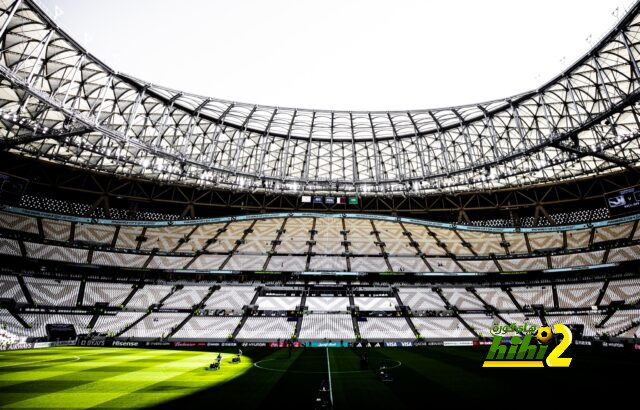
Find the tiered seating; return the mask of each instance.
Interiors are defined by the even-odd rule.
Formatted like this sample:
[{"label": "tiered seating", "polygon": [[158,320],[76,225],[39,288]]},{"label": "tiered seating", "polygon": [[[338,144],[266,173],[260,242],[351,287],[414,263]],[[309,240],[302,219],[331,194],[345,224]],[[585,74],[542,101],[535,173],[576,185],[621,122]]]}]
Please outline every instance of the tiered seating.
[{"label": "tiered seating", "polygon": [[173,340],[188,340],[211,341],[225,341],[231,335],[232,335],[240,320],[240,317],[234,316],[226,316],[222,317],[212,316],[194,316],[187,321],[171,338]]},{"label": "tiered seating", "polygon": [[228,225],[227,229],[219,234],[215,243],[211,244],[207,249],[208,251],[215,252],[227,253],[236,247],[236,241],[242,239],[245,230],[249,229],[252,225],[252,221],[237,221],[239,222],[234,222]]},{"label": "tiered seating", "polygon": [[398,287],[398,292],[402,301],[403,301],[404,305],[409,306],[413,311],[436,310],[445,310],[445,304],[438,294],[427,288]]},{"label": "tiered seating", "polygon": [[26,303],[27,301],[21,289],[17,279],[15,276],[7,275],[0,275],[0,292],[1,298],[5,298],[12,299],[19,303]]},{"label": "tiered seating", "polygon": [[607,305],[614,301],[624,301],[628,304],[637,304],[640,300],[640,278],[634,278],[636,279],[610,281],[605,294],[601,302],[601,305]]},{"label": "tiered seating", "polygon": [[414,317],[411,320],[422,338],[427,339],[473,338],[476,337],[455,317],[430,317],[426,318]]},{"label": "tiered seating", "polygon": [[22,256],[20,248],[18,241],[12,239],[0,238],[0,254],[6,255],[17,256]]},{"label": "tiered seating", "polygon": [[127,309],[146,309],[152,305],[158,304],[164,297],[168,295],[172,288],[171,286],[163,285],[145,285],[142,289],[138,289],[132,298],[127,304]]},{"label": "tiered seating", "polygon": [[126,331],[120,336],[125,337],[133,337],[141,339],[153,339],[161,337],[166,337],[172,329],[186,319],[188,315],[187,313],[152,313]]},{"label": "tiered seating", "polygon": [[452,258],[428,258],[427,261],[435,272],[443,272],[447,273],[460,272],[463,270],[455,262]]},{"label": "tiered seating", "polygon": [[568,231],[566,235],[567,239],[567,248],[569,249],[580,248],[584,248],[588,247],[591,234],[591,229],[581,229],[583,230]]},{"label": "tiered seating", "polygon": [[611,249],[608,255],[607,262],[621,262],[635,260],[640,260],[640,245],[634,245],[629,247],[615,248]]},{"label": "tiered seating", "polygon": [[317,232],[314,238],[315,244],[312,249],[312,251],[318,254],[341,254],[346,251],[344,247],[341,243],[343,239],[343,235],[340,233],[343,229],[341,219],[335,218],[317,218],[315,228]]},{"label": "tiered seating", "polygon": [[529,306],[536,304],[541,304],[547,307],[554,307],[553,296],[551,285],[548,286],[513,287],[511,291],[514,297],[522,307]]},{"label": "tiered seating", "polygon": [[349,248],[350,251],[355,254],[368,255],[378,255],[381,251],[380,247],[375,244],[376,239],[375,235],[372,235],[373,227],[369,220],[357,219],[345,219],[345,225],[348,232],[347,238],[350,243]]},{"label": "tiered seating", "polygon": [[523,234],[519,233],[504,233],[504,238],[507,243],[509,243],[509,250],[510,254],[524,254],[528,253],[528,250],[525,239]]},{"label": "tiered seating", "polygon": [[564,268],[577,266],[581,266],[594,265],[602,263],[604,255],[604,251],[597,251],[593,252],[584,252],[566,255],[559,255],[551,257],[552,264],[554,268]]},{"label": "tiered seating", "polygon": [[632,229],[634,224],[633,222],[623,224],[603,227],[596,228],[595,230],[593,242],[602,242],[614,240],[619,239],[625,239],[629,238]]},{"label": "tiered seating", "polygon": [[301,299],[299,296],[263,296],[258,298],[256,303],[258,306],[259,310],[265,310],[286,311],[293,310],[300,305]]},{"label": "tiered seating", "polygon": [[178,226],[154,227],[146,229],[144,236],[147,240],[142,241],[140,247],[141,250],[151,250],[157,247],[160,251],[169,252],[175,249],[180,243],[180,239],[187,237],[194,227],[187,225],[182,225]]},{"label": "tiered seating", "polygon": [[465,256],[472,256],[473,254],[469,248],[465,247],[460,239],[453,230],[430,227],[429,230],[435,234],[437,238],[440,242],[445,244],[448,251],[456,255]]},{"label": "tiered seating", "polygon": [[346,312],[349,305],[349,297],[344,297],[323,296],[319,297],[306,297],[306,304],[308,311],[313,312],[329,312],[331,311],[336,312],[340,311],[342,312]]},{"label": "tiered seating", "polygon": [[220,309],[241,311],[244,306],[249,304],[255,294],[255,288],[252,286],[222,286],[221,289],[215,291],[208,299],[205,306],[206,309]]},{"label": "tiered seating", "polygon": [[318,255],[311,257],[308,270],[315,271],[346,271],[347,269],[346,259],[344,257],[336,256],[327,256]]},{"label": "tiered seating", "polygon": [[388,271],[387,265],[383,257],[356,257],[350,259],[351,263],[351,271],[356,272],[383,272]]},{"label": "tiered seating", "polygon": [[445,255],[446,253],[442,247],[438,246],[436,241],[433,237],[429,235],[429,231],[423,226],[411,224],[407,223],[408,224],[404,224],[405,228],[411,235],[411,239],[417,243],[419,247],[419,249],[427,255]]},{"label": "tiered seating", "polygon": [[42,224],[44,236],[47,239],[63,241],[67,241],[70,239],[71,227],[71,222],[43,219]]},{"label": "tiered seating", "polygon": [[505,254],[505,249],[500,244],[502,239],[500,234],[489,234],[482,232],[459,230],[457,232],[465,242],[469,243],[476,254],[485,256],[490,254],[503,255]]},{"label": "tiered seating", "polygon": [[32,337],[43,337],[47,336],[46,329],[46,324],[69,324],[74,325],[77,334],[85,334],[89,332],[88,325],[92,317],[91,315],[79,314],[20,314],[22,319],[32,327],[29,329],[21,328],[14,328],[10,329],[11,332],[19,336]]},{"label": "tiered seating", "polygon": [[113,240],[116,228],[117,227],[111,225],[83,224],[79,223],[75,225],[74,240],[79,241],[98,243],[105,245],[110,245]]},{"label": "tiered seating", "polygon": [[351,341],[355,340],[352,319],[350,315],[346,314],[309,314],[304,316],[300,331],[299,340],[304,341],[316,340],[345,341]]},{"label": "tiered seating", "polygon": [[478,272],[482,273],[487,272],[494,272],[498,271],[498,267],[493,260],[489,259],[490,260],[458,260],[459,264],[463,267],[465,271],[470,272]]},{"label": "tiered seating", "polygon": [[307,256],[272,256],[269,262],[267,270],[272,271],[305,271]]},{"label": "tiered seating", "polygon": [[35,304],[42,306],[76,306],[80,282],[76,281],[59,280],[44,278],[28,277],[24,277],[25,282]]},{"label": "tiered seating", "polygon": [[10,314],[8,310],[0,308],[0,328],[18,336],[25,336],[29,335],[30,329],[26,329]]},{"label": "tiered seating", "polygon": [[153,269],[163,269],[167,270],[174,269],[181,269],[185,267],[189,261],[191,261],[192,257],[185,257],[163,256],[157,256],[157,255],[152,258],[146,268]]},{"label": "tiered seating", "polygon": [[537,232],[535,233],[527,233],[527,237],[532,251],[550,249],[555,249],[563,247],[563,236],[562,232]]},{"label": "tiered seating", "polygon": [[4,227],[5,229],[9,229],[22,232],[33,234],[37,234],[39,233],[36,219],[31,217],[25,216],[9,213],[4,212],[0,212],[0,226]]},{"label": "tiered seating", "polygon": [[285,226],[285,232],[280,237],[281,244],[276,247],[276,252],[283,254],[301,254],[307,252],[309,246],[307,243],[310,239],[310,231],[312,228],[313,222],[313,218],[289,218]]},{"label": "tiered seating", "polygon": [[194,261],[189,267],[190,269],[207,270],[217,270],[227,258],[227,255],[210,255],[204,254],[197,257]]},{"label": "tiered seating", "polygon": [[[506,323],[500,321],[497,317],[494,319],[494,323],[500,326],[505,326],[515,324],[517,326],[526,325],[528,329],[534,325],[539,326],[534,322],[532,321],[522,313],[501,313],[500,315]],[[519,333],[511,330],[504,335],[508,337],[519,335]]]},{"label": "tiered seating", "polygon": [[555,324],[574,325],[584,325],[584,330],[583,335],[591,337],[595,336],[599,333],[602,333],[604,329],[596,328],[596,325],[604,319],[605,315],[601,314],[583,314],[579,315],[575,314],[569,315],[549,315],[545,315],[547,323],[551,326]]},{"label": "tiered seating", "polygon": [[132,285],[128,283],[92,282],[87,282],[85,286],[83,305],[88,306],[92,306],[99,302],[107,303],[111,306],[117,306],[121,305],[132,290]]},{"label": "tiered seating", "polygon": [[388,222],[389,221],[376,221],[374,222],[376,229],[379,233],[380,240],[385,243],[385,251],[390,255],[416,255],[416,249],[410,245],[410,241],[408,237],[403,234],[403,230],[400,224]]},{"label": "tiered seating", "polygon": [[517,310],[517,306],[511,300],[506,292],[499,288],[475,288],[476,292],[487,304],[495,307],[500,310]]},{"label": "tiered seating", "polygon": [[100,265],[122,267],[132,267],[141,268],[150,256],[147,255],[133,254],[114,252],[94,251],[92,261],[93,264]]},{"label": "tiered seating", "polygon": [[497,318],[492,315],[482,314],[460,314],[461,318],[481,337],[491,337],[490,331],[492,326],[495,324],[504,325],[504,323]]},{"label": "tiered seating", "polygon": [[142,312],[119,312],[114,315],[100,315],[92,330],[99,333],[112,333],[117,334],[123,329],[130,325],[145,314]]},{"label": "tiered seating", "polygon": [[272,341],[280,339],[289,339],[293,336],[295,329],[296,321],[289,321],[287,317],[249,317],[238,334],[236,339],[240,341],[254,341],[258,342],[267,341]]},{"label": "tiered seating", "polygon": [[208,239],[214,238],[218,231],[218,230],[223,228],[226,224],[208,224],[206,225],[198,225],[195,231],[194,231],[188,236],[188,240],[184,241],[176,250],[180,252],[194,252],[206,248]]},{"label": "tiered seating", "polygon": [[596,282],[592,283],[588,283],[566,284],[556,285],[559,307],[564,308],[589,307],[594,306],[598,297],[599,293],[603,286],[603,282]]},{"label": "tiered seating", "polygon": [[503,271],[510,272],[515,272],[535,270],[543,270],[548,268],[547,260],[543,257],[536,257],[534,258],[504,259],[500,259],[498,262],[502,268]]},{"label": "tiered seating", "polygon": [[121,226],[117,236],[116,247],[118,248],[133,249],[137,249],[138,239],[141,235],[142,237],[143,227],[127,226]]},{"label": "tiered seating", "polygon": [[247,235],[243,244],[239,245],[237,252],[247,254],[263,254],[271,250],[272,246],[272,241],[276,239],[277,235],[277,231],[281,228],[283,220],[279,218],[277,219],[272,219],[260,220],[255,223],[253,227],[253,231]]},{"label": "tiered seating", "polygon": [[599,328],[599,333],[606,333],[611,336],[614,336],[626,331],[625,329],[629,328],[632,324],[640,319],[640,309],[634,309],[632,310],[620,310],[616,311],[613,315],[605,324],[603,328]]},{"label": "tiered seating", "polygon": [[452,306],[453,305],[462,310],[484,310],[484,306],[480,300],[472,294],[464,289],[450,288],[443,288],[442,291],[443,294]]},{"label": "tiered seating", "polygon": [[389,256],[388,259],[394,272],[425,272],[429,270],[421,258],[413,256],[414,257],[397,257]]},{"label": "tiered seating", "polygon": [[79,249],[60,246],[47,245],[38,243],[24,242],[25,247],[28,257],[34,259],[41,259],[68,262],[79,264],[87,263],[88,255],[88,250],[84,249]]},{"label": "tiered seating", "polygon": [[234,254],[224,266],[223,269],[228,270],[237,270],[258,271],[262,270],[267,258],[267,254],[261,255],[252,255]]},{"label": "tiered seating", "polygon": [[405,318],[397,317],[369,317],[364,321],[358,321],[358,326],[360,331],[360,335],[363,339],[375,341],[376,340],[404,340],[406,341],[415,339],[415,335],[407,322]]},{"label": "tiered seating", "polygon": [[206,286],[186,286],[181,289],[177,290],[163,302],[162,308],[173,309],[189,309],[201,302],[210,289]]},{"label": "tiered seating", "polygon": [[396,299],[391,297],[354,297],[354,301],[355,305],[359,307],[361,311],[395,311],[398,303]]}]

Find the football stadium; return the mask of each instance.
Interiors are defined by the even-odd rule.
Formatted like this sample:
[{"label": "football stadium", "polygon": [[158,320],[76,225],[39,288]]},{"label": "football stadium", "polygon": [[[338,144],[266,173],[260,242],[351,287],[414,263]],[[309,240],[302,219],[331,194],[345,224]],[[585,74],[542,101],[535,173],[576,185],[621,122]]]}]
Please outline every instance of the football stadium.
[{"label": "football stadium", "polygon": [[436,109],[381,111],[346,111],[280,107],[232,101],[169,88],[117,71],[57,24],[53,15],[35,0],[0,0],[0,406],[9,408],[178,407],[335,409],[360,408],[424,408],[435,405],[554,405],[562,403],[611,406],[634,403],[640,345],[640,2],[617,14],[614,25],[553,78],[533,90],[491,101]]}]

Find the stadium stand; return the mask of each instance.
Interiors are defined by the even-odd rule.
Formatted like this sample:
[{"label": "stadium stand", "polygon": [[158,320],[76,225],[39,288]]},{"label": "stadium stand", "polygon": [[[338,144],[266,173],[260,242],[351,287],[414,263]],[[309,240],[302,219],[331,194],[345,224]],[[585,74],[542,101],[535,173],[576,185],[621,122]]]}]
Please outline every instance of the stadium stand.
[{"label": "stadium stand", "polygon": [[320,340],[329,341],[356,341],[354,332],[352,318],[349,314],[335,313],[333,314],[311,314],[305,315],[303,319],[299,337],[299,341],[316,341]]},{"label": "stadium stand", "polygon": [[279,340],[289,340],[294,335],[296,321],[289,321],[287,317],[249,317],[242,327],[236,338],[240,341],[260,341],[265,342]]}]

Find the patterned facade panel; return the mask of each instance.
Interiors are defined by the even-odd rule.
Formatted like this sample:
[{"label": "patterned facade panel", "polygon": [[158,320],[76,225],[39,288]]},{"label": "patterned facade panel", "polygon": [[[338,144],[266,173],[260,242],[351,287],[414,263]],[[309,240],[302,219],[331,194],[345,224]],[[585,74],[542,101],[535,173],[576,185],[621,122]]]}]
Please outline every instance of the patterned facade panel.
[{"label": "patterned facade panel", "polygon": [[267,255],[244,255],[238,254],[232,256],[223,268],[223,269],[228,270],[251,271],[258,271],[262,270],[267,257]]},{"label": "patterned facade panel", "polygon": [[42,223],[44,236],[47,240],[48,239],[63,241],[67,241],[70,239],[71,227],[71,222],[42,219]]},{"label": "patterned facade panel", "polygon": [[630,222],[624,224],[601,227],[595,229],[594,240],[593,238],[594,243],[614,240],[621,239],[628,239],[631,233],[634,223]]},{"label": "patterned facade panel", "polygon": [[568,231],[566,235],[567,237],[567,248],[571,249],[576,248],[584,248],[588,247],[591,235],[591,229],[584,229],[582,230]]},{"label": "patterned facade panel", "polygon": [[306,266],[307,256],[272,256],[270,260],[268,265],[267,270],[272,271],[304,271]]},{"label": "patterned facade panel", "polygon": [[228,255],[204,255],[204,254],[197,257],[194,261],[189,267],[189,269],[204,270],[215,270],[219,269],[221,264],[227,259]]},{"label": "patterned facade panel", "polygon": [[524,236],[522,233],[505,233],[504,236],[505,241],[509,244],[509,250],[510,254],[524,254],[528,253],[528,250]]},{"label": "patterned facade panel", "polygon": [[169,252],[176,248],[180,244],[180,240],[186,240],[189,233],[193,230],[193,226],[166,226],[168,227],[151,228],[147,228],[144,235],[146,239],[141,242],[140,250],[150,250],[157,248],[161,251]]},{"label": "patterned facade panel", "polygon": [[538,257],[534,258],[505,259],[497,260],[503,271],[508,272],[525,271],[540,270],[549,269],[546,258],[542,257]]},{"label": "patterned facade panel", "polygon": [[115,232],[115,226],[103,225],[75,224],[74,239],[78,241],[95,242],[107,245],[111,245]]},{"label": "patterned facade panel", "polygon": [[151,260],[147,266],[147,268],[154,269],[182,269],[191,261],[192,257],[182,257],[160,256],[155,255]]},{"label": "patterned facade panel", "polygon": [[356,257],[354,258],[350,258],[351,267],[351,271],[356,272],[383,272],[388,271],[388,268],[383,257]]},{"label": "patterned facade panel", "polygon": [[540,233],[528,233],[527,235],[531,249],[532,251],[548,249],[555,249],[563,247],[563,236],[561,232],[544,232]]},{"label": "patterned facade panel", "polygon": [[460,265],[468,272],[495,272],[499,270],[495,263],[491,260],[459,260]]},{"label": "patterned facade panel", "polygon": [[39,233],[36,219],[31,217],[8,213],[0,212],[0,227],[7,229],[23,232],[34,234],[38,234]]},{"label": "patterned facade panel", "polygon": [[424,272],[428,271],[428,268],[420,257],[396,257],[390,256],[388,259],[391,265],[394,272]]},{"label": "patterned facade panel", "polygon": [[92,259],[93,264],[109,266],[117,266],[128,267],[141,268],[149,257],[148,255],[131,254],[115,252],[94,251]]},{"label": "patterned facade panel", "polygon": [[309,270],[314,271],[346,271],[347,269],[346,258],[337,256],[321,256],[317,255],[311,257],[309,266]]},{"label": "patterned facade panel", "polygon": [[627,247],[619,248],[615,248],[611,249],[608,255],[607,262],[620,262],[636,260],[640,260],[640,245],[635,245]]},{"label": "patterned facade panel", "polygon": [[449,258],[427,258],[427,261],[431,266],[435,272],[462,272],[462,269],[457,265],[453,259]]},{"label": "patterned facade panel", "polygon": [[577,266],[585,266],[594,265],[602,263],[604,251],[597,251],[593,252],[586,252],[564,255],[551,256],[552,266],[555,268],[565,268]]},{"label": "patterned facade panel", "polygon": [[118,235],[116,245],[117,248],[132,249],[136,249],[138,243],[137,238],[141,236],[143,229],[142,227],[135,227],[121,226]]},{"label": "patterned facade panel", "polygon": [[498,255],[504,255],[506,252],[505,248],[501,246],[502,238],[500,234],[478,232],[472,231],[467,231],[459,230],[458,232],[460,235],[466,242],[471,244],[473,251],[475,251],[477,255],[486,256],[492,253]]},{"label": "patterned facade panel", "polygon": [[27,256],[34,259],[42,259],[76,263],[87,263],[88,255],[88,250],[71,248],[26,242],[24,242],[27,253]]}]

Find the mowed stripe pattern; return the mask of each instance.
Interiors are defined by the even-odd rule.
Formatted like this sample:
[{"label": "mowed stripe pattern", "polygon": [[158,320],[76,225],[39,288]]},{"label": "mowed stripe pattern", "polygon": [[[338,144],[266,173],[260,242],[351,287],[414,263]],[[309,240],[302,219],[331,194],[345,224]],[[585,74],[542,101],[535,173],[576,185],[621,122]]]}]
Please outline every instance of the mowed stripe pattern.
[{"label": "mowed stripe pattern", "polygon": [[74,408],[105,407],[112,408],[153,406],[227,381],[242,374],[252,366],[251,360],[245,357],[241,364],[224,364],[232,359],[230,354],[223,354],[223,365],[220,371],[210,372],[204,370],[217,354],[212,352],[200,352],[164,350],[63,347],[59,348],[2,352],[0,356],[0,405],[10,408]]}]

